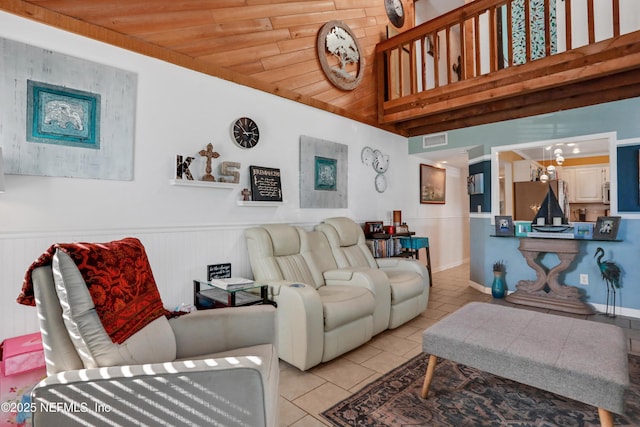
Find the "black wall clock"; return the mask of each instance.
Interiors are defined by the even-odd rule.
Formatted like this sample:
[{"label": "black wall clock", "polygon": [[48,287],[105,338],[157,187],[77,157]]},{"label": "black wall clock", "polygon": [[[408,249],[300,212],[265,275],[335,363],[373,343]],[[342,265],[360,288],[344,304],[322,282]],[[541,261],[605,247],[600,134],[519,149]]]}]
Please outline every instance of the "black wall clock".
[{"label": "black wall clock", "polygon": [[258,126],[253,119],[246,117],[241,117],[234,122],[232,126],[232,137],[234,141],[239,147],[248,149],[256,146],[260,136]]},{"label": "black wall clock", "polygon": [[388,17],[390,21],[395,27],[400,28],[404,25],[405,16],[403,4],[401,0],[384,0],[386,12]]}]

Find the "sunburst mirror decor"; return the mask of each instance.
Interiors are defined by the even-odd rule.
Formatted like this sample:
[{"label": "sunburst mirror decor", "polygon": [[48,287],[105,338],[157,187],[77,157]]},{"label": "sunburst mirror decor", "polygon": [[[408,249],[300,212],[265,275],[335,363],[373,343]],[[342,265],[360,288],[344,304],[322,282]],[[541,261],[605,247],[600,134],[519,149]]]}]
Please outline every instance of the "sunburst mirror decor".
[{"label": "sunburst mirror decor", "polygon": [[324,25],[318,33],[317,46],[318,57],[322,68],[329,81],[337,87],[343,90],[352,90],[356,88],[362,80],[364,68],[364,60],[361,55],[361,49],[354,34],[347,25],[339,21],[330,21]]}]

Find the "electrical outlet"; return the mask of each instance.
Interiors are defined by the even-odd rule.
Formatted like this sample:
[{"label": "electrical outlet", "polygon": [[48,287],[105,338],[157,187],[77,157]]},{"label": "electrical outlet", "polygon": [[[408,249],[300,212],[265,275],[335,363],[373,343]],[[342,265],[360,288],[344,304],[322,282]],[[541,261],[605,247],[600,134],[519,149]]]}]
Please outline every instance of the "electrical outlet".
[{"label": "electrical outlet", "polygon": [[580,274],[580,284],[583,285],[588,285],[589,283],[589,278],[588,274]]}]

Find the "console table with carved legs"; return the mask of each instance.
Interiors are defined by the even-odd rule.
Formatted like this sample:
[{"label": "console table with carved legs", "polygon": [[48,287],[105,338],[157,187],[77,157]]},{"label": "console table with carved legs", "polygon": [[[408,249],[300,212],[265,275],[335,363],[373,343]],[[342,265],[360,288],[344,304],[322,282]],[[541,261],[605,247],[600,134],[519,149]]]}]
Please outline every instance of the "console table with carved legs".
[{"label": "console table with carved legs", "polygon": [[[507,302],[579,314],[593,314],[592,308],[581,300],[581,294],[577,287],[559,283],[559,274],[566,270],[574,260],[579,252],[579,241],[567,239],[550,239],[520,238],[519,249],[528,265],[536,271],[536,281],[520,280],[516,286],[517,290],[506,298]],[[545,253],[555,253],[560,261],[556,266],[548,270],[538,262],[538,258]]]}]

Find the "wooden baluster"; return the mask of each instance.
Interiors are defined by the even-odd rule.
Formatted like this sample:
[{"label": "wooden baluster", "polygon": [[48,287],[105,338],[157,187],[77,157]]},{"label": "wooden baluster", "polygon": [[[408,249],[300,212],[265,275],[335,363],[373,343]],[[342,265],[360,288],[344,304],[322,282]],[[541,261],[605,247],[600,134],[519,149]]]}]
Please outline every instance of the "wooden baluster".
[{"label": "wooden baluster", "polygon": [[550,0],[544,0],[544,15],[545,37],[545,56],[551,56],[551,25]]},{"label": "wooden baluster", "polygon": [[412,41],[410,45],[410,63],[409,61],[410,67],[411,89],[411,94],[415,94],[417,91],[417,83],[416,68],[414,65],[416,62],[415,41]]},{"label": "wooden baluster", "polygon": [[451,53],[451,41],[450,36],[451,26],[447,26],[445,31],[446,47],[446,58],[447,80],[447,84],[450,84],[452,81],[452,76]]},{"label": "wooden baluster", "polygon": [[403,49],[404,45],[400,45],[398,48],[398,67],[399,73],[398,71],[399,77],[398,75],[399,81],[399,96],[402,97],[405,95],[404,92],[404,79],[403,54],[404,50]]},{"label": "wooden baluster", "polygon": [[458,64],[460,68],[458,73],[459,77],[459,81],[466,79],[466,34],[464,30],[464,21],[459,21],[460,39],[460,60]]},{"label": "wooden baluster", "polygon": [[616,37],[620,36],[620,7],[619,0],[612,0],[613,18],[613,36]]},{"label": "wooden baluster", "polygon": [[426,37],[423,37],[420,41],[421,51],[422,65],[421,63],[422,77],[422,91],[426,91],[427,89],[427,72],[428,74],[426,58],[428,54],[427,52],[426,45]]},{"label": "wooden baluster", "polygon": [[474,22],[472,17],[471,17],[465,21],[465,25],[464,29],[465,33],[465,56],[463,59],[465,67],[463,72],[464,74],[464,78],[467,79],[471,78],[475,76],[475,43],[474,26]]},{"label": "wooden baluster", "polygon": [[595,43],[595,27],[594,4],[594,0],[587,0],[588,22],[588,32],[589,44]]},{"label": "wooden baluster", "polygon": [[572,21],[571,0],[565,0],[565,12],[566,42],[566,51],[571,50],[572,48]]},{"label": "wooden baluster", "polygon": [[440,87],[439,80],[439,42],[438,29],[433,34],[433,42],[432,46],[434,62],[434,81],[435,87]]}]

